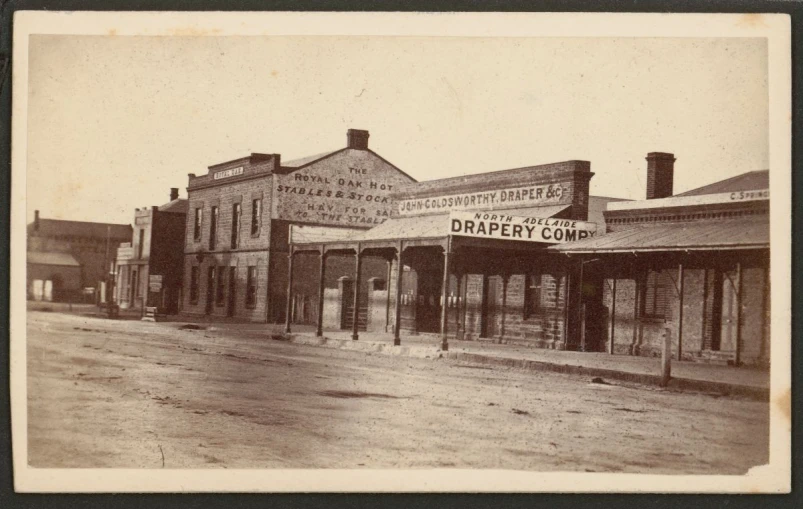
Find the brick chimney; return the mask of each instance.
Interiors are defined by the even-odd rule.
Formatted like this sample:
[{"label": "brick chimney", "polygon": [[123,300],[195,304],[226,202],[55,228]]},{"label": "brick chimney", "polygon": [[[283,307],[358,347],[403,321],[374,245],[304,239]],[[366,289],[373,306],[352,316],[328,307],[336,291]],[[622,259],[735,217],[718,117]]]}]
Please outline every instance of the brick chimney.
[{"label": "brick chimney", "polygon": [[675,157],[672,153],[654,152],[649,152],[646,158],[648,163],[647,174],[647,185],[646,196],[647,200],[669,197],[673,195],[673,178]]},{"label": "brick chimney", "polygon": [[40,217],[39,210],[35,210],[34,225],[34,230],[38,232],[40,225]]},{"label": "brick chimney", "polygon": [[174,201],[174,200],[178,199],[179,195],[179,189],[177,188],[170,188],[170,201]]},{"label": "brick chimney", "polygon": [[347,134],[347,148],[361,150],[368,150],[368,144],[369,132],[365,130],[352,129],[348,129]]}]

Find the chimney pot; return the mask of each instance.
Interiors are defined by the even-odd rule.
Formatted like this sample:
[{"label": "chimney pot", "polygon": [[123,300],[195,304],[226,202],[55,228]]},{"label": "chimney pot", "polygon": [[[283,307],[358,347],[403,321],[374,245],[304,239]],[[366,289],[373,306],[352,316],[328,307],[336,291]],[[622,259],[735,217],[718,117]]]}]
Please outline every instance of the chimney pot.
[{"label": "chimney pot", "polygon": [[368,144],[369,132],[366,130],[352,129],[348,129],[347,134],[347,148],[361,150],[368,150]]},{"label": "chimney pot", "polygon": [[35,210],[34,226],[34,230],[39,230],[40,222],[40,217],[39,210]]},{"label": "chimney pot", "polygon": [[647,200],[669,197],[673,195],[673,186],[674,164],[676,159],[672,153],[656,152],[649,152],[646,158],[648,163],[647,172],[647,183],[646,196]]},{"label": "chimney pot", "polygon": [[178,199],[179,195],[179,189],[177,188],[170,188],[170,201],[174,201],[174,200]]}]

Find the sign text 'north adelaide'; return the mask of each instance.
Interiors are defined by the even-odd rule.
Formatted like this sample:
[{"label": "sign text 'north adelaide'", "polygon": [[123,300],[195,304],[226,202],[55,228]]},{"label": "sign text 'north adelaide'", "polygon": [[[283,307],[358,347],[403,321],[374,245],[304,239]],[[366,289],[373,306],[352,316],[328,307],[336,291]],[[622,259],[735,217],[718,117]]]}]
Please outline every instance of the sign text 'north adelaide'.
[{"label": "sign text 'north adelaide'", "polygon": [[474,212],[451,212],[450,217],[449,234],[456,235],[483,238],[491,238],[556,244],[580,240],[595,236],[597,227],[595,223],[567,219],[522,217],[496,213]]}]

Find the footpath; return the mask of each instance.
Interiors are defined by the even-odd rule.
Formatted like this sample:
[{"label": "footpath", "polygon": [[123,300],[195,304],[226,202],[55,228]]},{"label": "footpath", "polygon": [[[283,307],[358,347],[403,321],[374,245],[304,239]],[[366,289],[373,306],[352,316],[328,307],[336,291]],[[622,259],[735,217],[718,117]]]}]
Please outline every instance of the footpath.
[{"label": "footpath", "polygon": [[[290,335],[284,335],[278,328],[272,335],[274,339],[286,340],[296,344],[419,358],[443,358],[472,364],[512,368],[534,371],[545,371],[601,378],[603,384],[607,379],[647,385],[659,385],[661,378],[661,362],[659,358],[613,355],[605,353],[550,350],[494,343],[489,341],[461,341],[450,339],[448,352],[440,349],[440,338],[434,335],[402,336],[400,346],[393,345],[392,334],[360,332],[358,341],[351,340],[351,333],[346,331],[325,331],[322,337],[315,336],[314,330],[294,329]],[[769,401],[769,370],[744,367],[738,367],[682,361],[672,361],[672,376],[667,389],[674,390],[711,393],[736,396],[765,401]]]}]

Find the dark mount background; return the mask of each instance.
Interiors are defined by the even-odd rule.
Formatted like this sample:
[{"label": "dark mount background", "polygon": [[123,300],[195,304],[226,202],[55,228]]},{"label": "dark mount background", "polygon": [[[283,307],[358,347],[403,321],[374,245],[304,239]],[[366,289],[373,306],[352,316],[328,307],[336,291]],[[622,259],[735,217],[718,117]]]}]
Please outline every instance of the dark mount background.
[{"label": "dark mount background", "polygon": [[[454,508],[482,507],[487,508],[509,507],[590,508],[628,507],[651,509],[674,507],[771,508],[803,507],[800,476],[801,456],[798,445],[800,422],[793,417],[793,493],[785,496],[659,495],[353,495],[300,494],[292,495],[31,495],[13,493],[10,425],[8,323],[10,171],[11,49],[14,10],[160,11],[410,11],[543,12],[654,12],[739,13],[750,12],[787,13],[791,15],[792,30],[793,140],[793,168],[802,168],[800,147],[801,77],[801,32],[803,28],[803,0],[778,1],[700,0],[695,1],[651,0],[610,1],[544,0],[540,1],[374,0],[349,1],[345,0],[175,0],[171,1],[79,0],[50,1],[46,0],[0,0],[0,118],[0,240],[0,311],[4,314],[2,332],[4,341],[0,351],[0,507],[90,508],[123,507],[225,507],[229,509],[244,507],[401,507],[408,509],[423,507]],[[796,262],[802,255],[798,238],[793,238],[793,322],[793,416],[799,413],[803,391],[797,390],[803,366],[798,365],[798,342],[801,335],[800,320],[795,318],[800,307],[797,297],[801,288],[801,275]],[[801,179],[793,170],[793,228],[799,221],[803,205],[794,199],[801,189]]]}]

